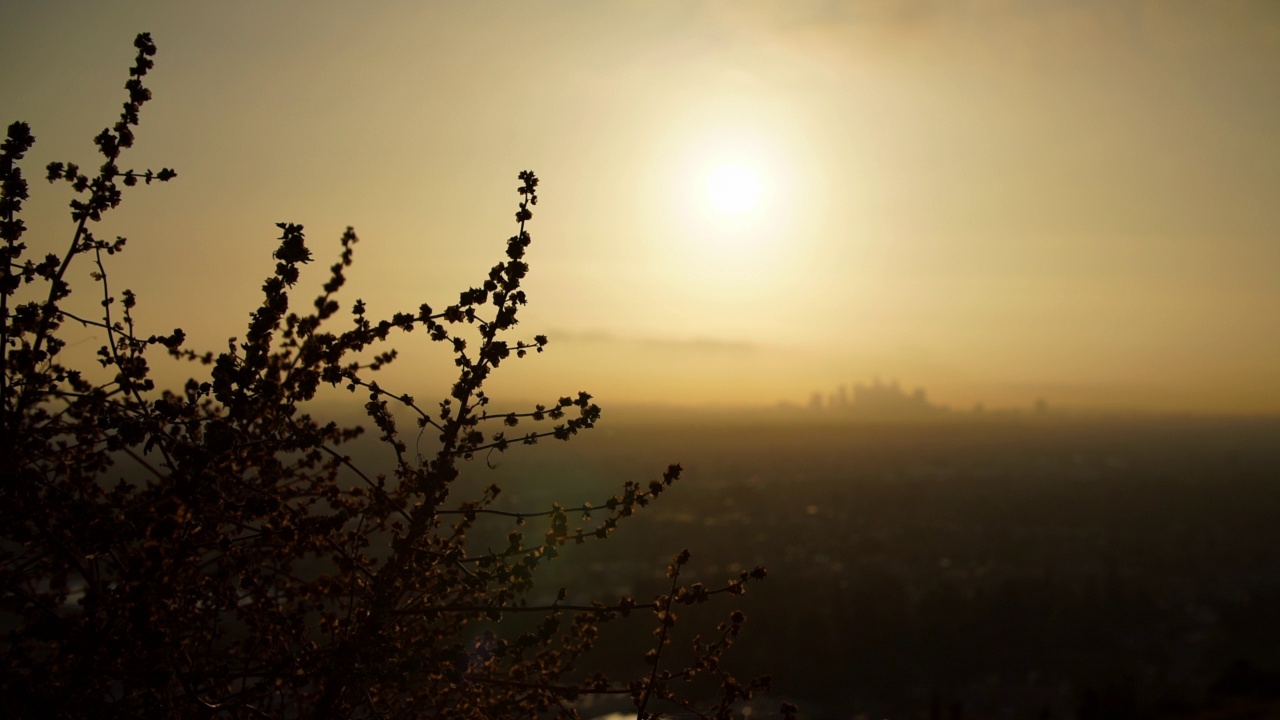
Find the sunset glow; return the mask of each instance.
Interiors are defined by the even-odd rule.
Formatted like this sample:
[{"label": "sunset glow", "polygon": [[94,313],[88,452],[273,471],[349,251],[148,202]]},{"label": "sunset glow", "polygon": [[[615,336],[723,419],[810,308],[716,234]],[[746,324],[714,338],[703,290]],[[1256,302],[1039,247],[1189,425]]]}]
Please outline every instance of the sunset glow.
[{"label": "sunset glow", "polygon": [[832,720],[854,718],[1280,718],[1280,23],[1280,0],[558,0],[554,1],[134,0],[127,2],[0,2],[0,370],[0,704],[6,718],[169,717]]},{"label": "sunset glow", "polygon": [[[378,309],[447,302],[456,287],[481,280],[511,232],[510,187],[518,170],[533,168],[545,191],[531,223],[529,332],[548,332],[550,354],[523,365],[511,391],[579,377],[606,401],[755,404],[802,403],[814,391],[884,375],[927,388],[940,403],[1029,407],[1040,396],[1060,405],[1249,413],[1280,412],[1280,242],[1279,135],[1280,9],[1273,3],[1114,3],[1091,0],[1068,3],[943,2],[897,3],[563,3],[503,12],[487,4],[389,2],[371,16],[341,2],[175,6],[158,2],[57,14],[21,3],[2,10],[3,117],[29,121],[39,139],[34,164],[85,158],[116,100],[97,89],[115,87],[135,32],[152,31],[161,57],[131,163],[174,166],[179,180],[126,205],[102,235],[127,234],[132,261],[170,270],[124,278],[149,310],[139,321],[166,331],[180,323],[180,295],[218,296],[200,327],[186,327],[195,346],[218,348],[240,332],[268,268],[276,221],[302,222],[324,267],[347,224],[361,236],[350,292]],[[67,190],[40,184],[32,193],[29,242],[58,247]],[[728,361],[716,348],[746,348]]]}]

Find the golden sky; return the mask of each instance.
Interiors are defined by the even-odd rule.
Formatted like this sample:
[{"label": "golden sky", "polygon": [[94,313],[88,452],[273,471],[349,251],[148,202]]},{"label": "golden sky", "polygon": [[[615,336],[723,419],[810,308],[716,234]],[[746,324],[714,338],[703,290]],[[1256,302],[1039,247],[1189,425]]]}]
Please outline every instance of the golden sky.
[{"label": "golden sky", "polygon": [[[135,32],[150,31],[160,49],[136,145],[125,165],[177,168],[174,184],[134,190],[98,233],[130,237],[130,249],[111,269],[114,286],[139,292],[144,327],[187,329],[193,346],[220,349],[243,329],[270,266],[279,220],[304,224],[318,260],[309,278],[320,284],[343,228],[352,224],[362,238],[345,301],[363,298],[375,314],[449,303],[497,262],[514,227],[516,172],[530,167],[542,178],[523,331],[551,335],[550,349],[498,378],[494,394],[525,398],[588,389],[605,403],[803,403],[811,392],[884,376],[952,406],[1028,406],[1040,396],[1054,405],[1222,412],[1280,412],[1280,3],[1261,1],[984,0],[791,2],[4,2],[0,7],[0,121],[28,120],[39,140],[27,166],[32,177],[50,160],[93,161],[91,138],[117,115]],[[60,250],[69,234],[66,187],[40,183],[28,208],[29,244]],[[414,334],[391,380],[418,396],[443,395],[447,361]]]}]

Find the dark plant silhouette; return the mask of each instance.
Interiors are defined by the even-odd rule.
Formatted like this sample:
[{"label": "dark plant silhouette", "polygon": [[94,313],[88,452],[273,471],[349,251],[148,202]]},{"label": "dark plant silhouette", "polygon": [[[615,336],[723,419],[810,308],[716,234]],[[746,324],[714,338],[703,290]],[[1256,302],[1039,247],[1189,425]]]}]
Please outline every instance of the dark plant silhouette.
[{"label": "dark plant silhouette", "polygon": [[[669,588],[647,603],[626,597],[580,605],[529,602],[537,569],[569,545],[603,539],[681,476],[676,464],[646,487],[630,482],[604,501],[516,513],[495,509],[496,485],[469,501],[450,496],[463,465],[476,456],[550,439],[567,440],[598,422],[600,410],[584,392],[516,413],[494,411],[482,387],[501,365],[544,350],[548,338],[508,339],[526,299],[522,286],[539,179],[530,171],[519,173],[518,232],[506,242],[505,259],[443,311],[427,306],[373,320],[359,300],[344,314],[337,299],[358,238],[350,228],[341,237],[341,254],[313,305],[299,311],[290,303],[301,265],[312,260],[301,226],[282,222],[274,266],[243,338],[217,354],[189,350],[181,328],[162,335],[141,332],[134,293],[110,287],[106,259],[123,251],[126,240],[97,238],[94,223],[121,202],[126,188],[175,178],[174,170],[122,170],[120,155],[132,145],[156,46],[142,33],[119,121],[94,139],[104,161],[92,174],[69,162],[48,164],[46,177],[72,186],[73,237],[62,255],[31,256],[19,214],[29,189],[18,164],[35,143],[26,123],[11,124],[0,158],[3,262],[0,299],[0,633],[0,703],[11,717],[446,717],[453,718],[578,717],[575,700],[590,693],[628,696],[642,717],[673,708],[696,717],[725,718],[768,681],[739,681],[721,663],[746,620],[735,611],[710,634],[694,638],[688,663],[669,660],[679,605],[696,605],[717,594],[737,594],[766,574],[757,568],[714,588],[679,582],[688,551],[672,560]],[[371,378],[398,355],[386,345],[393,334],[419,330],[452,348],[458,378],[436,407],[386,389]],[[314,417],[306,409],[324,383],[364,396],[364,410],[395,458],[394,473],[368,474],[342,450],[361,430]],[[630,681],[605,677],[584,661],[602,625],[639,611],[652,615],[655,642]],[[76,315],[64,302],[74,292],[66,272],[73,263],[93,263],[101,316]],[[74,366],[59,332],[67,322],[97,329],[105,338],[94,367]],[[156,389],[150,364],[158,352],[209,370],[177,391]],[[401,441],[395,413],[408,414],[436,444],[423,460]],[[505,549],[480,551],[467,538],[482,521],[511,524]],[[536,534],[523,529],[528,520],[546,525]],[[592,521],[572,528],[571,515]],[[538,622],[511,623],[528,614]]]}]

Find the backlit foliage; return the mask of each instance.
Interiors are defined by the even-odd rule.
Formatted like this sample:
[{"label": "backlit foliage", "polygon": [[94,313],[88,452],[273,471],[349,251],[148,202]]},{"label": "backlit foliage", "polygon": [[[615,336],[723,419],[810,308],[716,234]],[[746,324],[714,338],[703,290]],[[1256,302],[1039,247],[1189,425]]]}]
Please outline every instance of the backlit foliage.
[{"label": "backlit foliage", "polygon": [[[513,513],[494,508],[496,485],[470,501],[452,496],[461,467],[473,458],[548,439],[567,440],[597,423],[601,410],[582,392],[520,412],[494,411],[482,387],[502,365],[544,350],[548,338],[510,339],[522,307],[537,176],[520,172],[518,230],[487,277],[440,310],[428,305],[375,320],[360,301],[338,303],[358,237],[349,228],[341,238],[341,253],[313,304],[299,309],[292,294],[311,253],[301,226],[282,222],[273,267],[243,337],[218,353],[189,350],[182,330],[146,334],[134,293],[110,285],[106,259],[124,250],[126,240],[98,238],[94,226],[134,185],[172,180],[174,170],[122,170],[121,155],[132,146],[156,46],[139,34],[121,119],[94,139],[103,161],[95,171],[58,161],[47,166],[47,180],[71,185],[72,238],[62,255],[32,256],[20,212],[29,189],[19,164],[35,142],[26,123],[11,124],[0,161],[4,255],[0,303],[0,441],[3,475],[0,479],[0,702],[10,717],[423,717],[478,718],[578,717],[577,700],[592,693],[628,697],[642,717],[673,709],[699,717],[728,717],[768,681],[739,682],[720,662],[746,620],[734,611],[710,634],[694,638],[688,664],[663,658],[677,626],[677,607],[742,591],[765,571],[747,571],[715,588],[679,582],[687,551],[672,560],[667,590],[647,602],[623,596],[583,605],[529,603],[538,568],[578,543],[605,539],[627,518],[663,493],[681,474],[676,464],[647,486],[628,483],[606,500]],[[452,349],[458,377],[436,406],[379,386],[373,377],[398,355],[387,345],[395,334],[421,331]],[[393,473],[379,474],[357,466],[342,449],[361,432],[311,415],[308,404],[325,385],[349,389],[396,460]],[[629,680],[594,672],[588,657],[602,624],[629,616],[654,632],[653,644]],[[69,267],[91,265],[101,312],[90,318],[69,310]],[[92,328],[105,339],[93,365],[77,367],[60,333],[67,326]],[[176,391],[157,389],[150,375],[158,354],[191,364],[197,375]],[[478,550],[467,539],[478,523],[510,524],[506,548]],[[396,418],[412,417],[434,447],[423,459],[402,441]],[[570,526],[576,515],[591,519],[585,528]],[[530,613],[540,621],[513,623]]]}]

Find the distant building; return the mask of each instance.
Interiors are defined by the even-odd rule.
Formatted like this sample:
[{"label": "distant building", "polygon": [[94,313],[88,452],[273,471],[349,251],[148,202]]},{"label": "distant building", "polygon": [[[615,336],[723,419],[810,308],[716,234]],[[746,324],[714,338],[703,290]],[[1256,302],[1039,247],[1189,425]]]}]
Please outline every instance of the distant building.
[{"label": "distant building", "polygon": [[826,408],[839,412],[866,418],[883,419],[905,419],[936,415],[946,409],[930,403],[923,388],[918,388],[907,394],[896,379],[886,385],[877,376],[871,384],[854,384],[851,398],[846,385],[841,385],[835,393],[826,398],[819,392],[814,392],[809,406],[816,410]]},{"label": "distant building", "polygon": [[930,403],[923,388],[917,388],[909,394],[905,393],[896,379],[885,385],[877,376],[871,385],[858,384],[854,386],[853,401],[849,408],[854,413],[871,417],[897,418],[930,415],[940,412],[941,408]]}]

